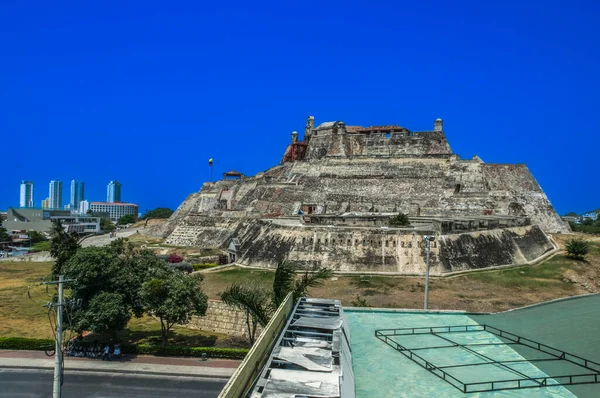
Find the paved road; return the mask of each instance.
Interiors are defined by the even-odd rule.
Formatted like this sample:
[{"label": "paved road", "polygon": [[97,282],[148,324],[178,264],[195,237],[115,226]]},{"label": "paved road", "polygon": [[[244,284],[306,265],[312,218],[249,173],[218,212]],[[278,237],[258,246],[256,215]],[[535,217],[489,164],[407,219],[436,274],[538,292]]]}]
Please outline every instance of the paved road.
[{"label": "paved road", "polygon": [[[81,243],[82,247],[97,246],[105,246],[109,245],[111,241],[116,240],[116,238],[110,238],[110,234],[102,234],[104,235],[94,236],[86,239]],[[124,238],[134,234],[139,230],[141,231],[144,228],[132,228],[130,229],[124,229],[117,231],[117,238]]]},{"label": "paved road", "polygon": [[[153,397],[217,397],[219,393],[226,383],[226,379],[191,377],[173,377],[151,376],[111,373],[77,372],[70,372],[65,375],[62,398],[113,398],[122,397],[126,398]],[[39,370],[13,369],[0,369],[0,398],[41,398],[52,397],[53,381],[53,371]]]}]

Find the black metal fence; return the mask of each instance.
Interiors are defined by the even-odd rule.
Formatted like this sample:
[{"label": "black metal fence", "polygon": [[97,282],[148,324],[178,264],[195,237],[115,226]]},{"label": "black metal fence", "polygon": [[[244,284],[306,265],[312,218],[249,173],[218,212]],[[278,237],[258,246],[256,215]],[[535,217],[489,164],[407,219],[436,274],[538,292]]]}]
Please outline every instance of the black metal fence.
[{"label": "black metal fence", "polygon": [[[480,392],[553,386],[600,383],[600,363],[595,362],[488,325],[461,325],[459,326],[446,326],[388,329],[375,330],[375,337],[386,343],[417,364],[450,384],[464,393]],[[550,375],[542,377],[529,375],[525,372],[514,369],[511,365],[521,363],[533,363],[545,361],[566,361],[590,372],[583,373]],[[548,354],[549,358],[505,360],[496,359],[470,348],[477,346],[506,346],[508,345],[522,345],[543,353]],[[478,381],[474,382],[465,382],[458,377],[450,374],[446,369],[483,366],[484,365],[493,365],[512,373],[518,377],[507,379]],[[471,363],[460,363],[448,365],[436,364],[416,353],[421,350],[443,350],[450,348],[459,348],[479,358],[483,362]],[[433,345],[415,348],[407,348],[393,338],[397,336],[410,336],[412,335],[433,335],[441,340],[440,345]],[[451,338],[451,333],[464,333],[468,332],[486,332],[497,337],[498,342],[480,343],[458,343]]]}]

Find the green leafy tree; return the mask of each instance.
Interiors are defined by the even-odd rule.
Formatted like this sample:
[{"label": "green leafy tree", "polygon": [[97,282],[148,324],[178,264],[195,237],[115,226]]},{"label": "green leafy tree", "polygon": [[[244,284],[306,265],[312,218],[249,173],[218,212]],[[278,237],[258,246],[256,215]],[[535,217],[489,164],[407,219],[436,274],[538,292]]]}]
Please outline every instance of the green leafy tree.
[{"label": "green leafy tree", "polygon": [[135,223],[137,221],[137,217],[132,214],[128,214],[123,216],[118,219],[118,225],[123,225]]},{"label": "green leafy tree", "polygon": [[121,293],[107,292],[101,292],[93,297],[90,301],[85,312],[81,313],[80,325],[86,325],[85,329],[89,329],[96,333],[109,334],[113,340],[117,340],[117,333],[125,328],[131,317],[131,313],[125,300],[125,296]]},{"label": "green leafy tree", "polygon": [[168,270],[168,266],[164,261],[159,259],[150,251],[137,249],[129,242],[123,239],[119,239],[112,242],[109,246],[80,248],[64,267],[64,274],[66,278],[76,280],[69,284],[71,299],[80,300],[81,304],[74,314],[72,328],[77,331],[89,330],[99,333],[109,333],[115,338],[118,332],[124,328],[132,316],[141,317],[144,311],[144,307],[140,294],[141,286],[150,274],[157,272],[156,270]]},{"label": "green leafy tree", "polygon": [[228,287],[225,291],[221,293],[221,298],[224,303],[243,312],[246,318],[246,323],[248,335],[250,341],[250,345],[254,345],[257,327],[259,324],[265,328],[271,317],[273,308],[270,302],[268,293],[264,290],[255,286],[248,286],[235,283]]},{"label": "green leafy tree", "polygon": [[54,220],[52,225],[50,245],[50,255],[56,260],[52,267],[52,276],[55,278],[59,276],[62,272],[64,265],[68,262],[70,258],[74,256],[80,247],[78,241],[76,234],[72,233],[67,233],[59,220]]},{"label": "green leafy tree", "polygon": [[399,212],[397,216],[394,217],[389,220],[389,224],[390,226],[399,227],[406,227],[410,226],[410,221],[407,215],[403,213]]},{"label": "green leafy tree", "polygon": [[28,234],[30,240],[30,244],[33,245],[38,244],[36,243],[42,242],[48,240],[45,235],[37,231],[29,231]]},{"label": "green leafy tree", "polygon": [[203,276],[199,274],[193,276],[189,276],[175,270],[160,269],[148,280],[144,282],[141,288],[141,298],[146,311],[160,320],[162,343],[164,347],[167,343],[169,332],[174,325],[183,325],[189,323],[193,316],[201,316],[205,314],[208,306],[207,296],[201,290],[200,286]]},{"label": "green leafy tree", "polygon": [[0,226],[0,242],[11,242],[12,240],[11,236],[10,235],[5,228]]},{"label": "green leafy tree", "polygon": [[567,242],[566,247],[568,256],[569,256],[575,259],[582,260],[589,252],[589,242],[579,238],[571,239]]},{"label": "green leafy tree", "polygon": [[174,211],[168,208],[156,208],[156,209],[149,211],[146,212],[142,218],[144,219],[157,218],[162,219],[169,218],[174,212]]},{"label": "green leafy tree", "polygon": [[101,230],[107,232],[111,232],[115,230],[117,228],[116,227],[110,219],[106,218],[101,218],[100,221],[100,226]]}]

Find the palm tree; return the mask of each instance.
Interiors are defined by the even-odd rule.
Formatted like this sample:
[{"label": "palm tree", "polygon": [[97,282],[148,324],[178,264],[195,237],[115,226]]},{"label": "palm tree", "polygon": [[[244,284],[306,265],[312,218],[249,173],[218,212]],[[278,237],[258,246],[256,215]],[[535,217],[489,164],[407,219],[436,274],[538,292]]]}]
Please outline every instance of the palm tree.
[{"label": "palm tree", "polygon": [[317,286],[323,283],[323,280],[332,276],[331,270],[321,267],[313,267],[307,270],[298,279],[296,273],[298,268],[290,263],[281,262],[276,269],[271,295],[260,287],[235,283],[220,294],[222,300],[225,304],[243,311],[246,316],[246,322],[250,344],[253,345],[255,340],[257,325],[266,326],[275,310],[280,306],[289,293],[293,292],[294,302],[301,297],[308,296],[308,288]]},{"label": "palm tree", "polygon": [[220,294],[222,300],[225,304],[238,309],[244,312],[246,316],[246,323],[250,344],[253,345],[255,340],[257,325],[261,324],[261,327],[265,327],[269,321],[272,314],[272,307],[269,301],[267,292],[260,288],[252,286],[245,286],[237,283],[232,285]]},{"label": "palm tree", "polygon": [[332,271],[323,267],[313,266],[312,268],[305,270],[299,279],[295,278],[298,267],[286,262],[282,262],[277,267],[273,284],[273,304],[275,308],[279,307],[289,292],[293,292],[294,303],[298,299],[302,297],[308,296],[308,288],[318,286],[322,284],[324,280],[331,277]]}]

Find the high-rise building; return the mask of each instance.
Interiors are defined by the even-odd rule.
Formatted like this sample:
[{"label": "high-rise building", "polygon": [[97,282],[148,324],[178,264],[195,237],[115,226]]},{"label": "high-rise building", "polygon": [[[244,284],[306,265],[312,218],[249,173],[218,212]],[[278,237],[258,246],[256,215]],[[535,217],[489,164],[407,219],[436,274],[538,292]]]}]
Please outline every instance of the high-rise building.
[{"label": "high-rise building", "polygon": [[80,202],[84,199],[84,183],[77,180],[71,180],[70,203],[70,209],[78,210]]},{"label": "high-rise building", "polygon": [[116,180],[112,180],[114,181],[110,181],[107,187],[107,202],[112,203],[122,202],[121,201],[121,186],[123,185]]},{"label": "high-rise building", "polygon": [[52,180],[50,183],[49,188],[50,208],[57,209],[62,209],[62,201],[63,203],[62,196],[63,188],[62,181],[58,180]]},{"label": "high-rise building", "polygon": [[79,213],[82,214],[87,214],[88,210],[90,209],[90,205],[89,201],[85,200],[82,200],[79,205]]},{"label": "high-rise building", "polygon": [[45,198],[47,199],[42,200],[42,205],[41,207],[45,209],[51,207],[50,204],[50,198]]},{"label": "high-rise building", "polygon": [[126,215],[134,215],[136,218],[138,215],[138,205],[129,203],[118,203],[96,202],[90,202],[90,208],[93,212],[100,213],[108,213],[112,221],[117,222],[119,218],[120,218]]},{"label": "high-rise building", "polygon": [[22,180],[20,187],[20,207],[34,207],[34,184],[32,181],[28,181]]}]

